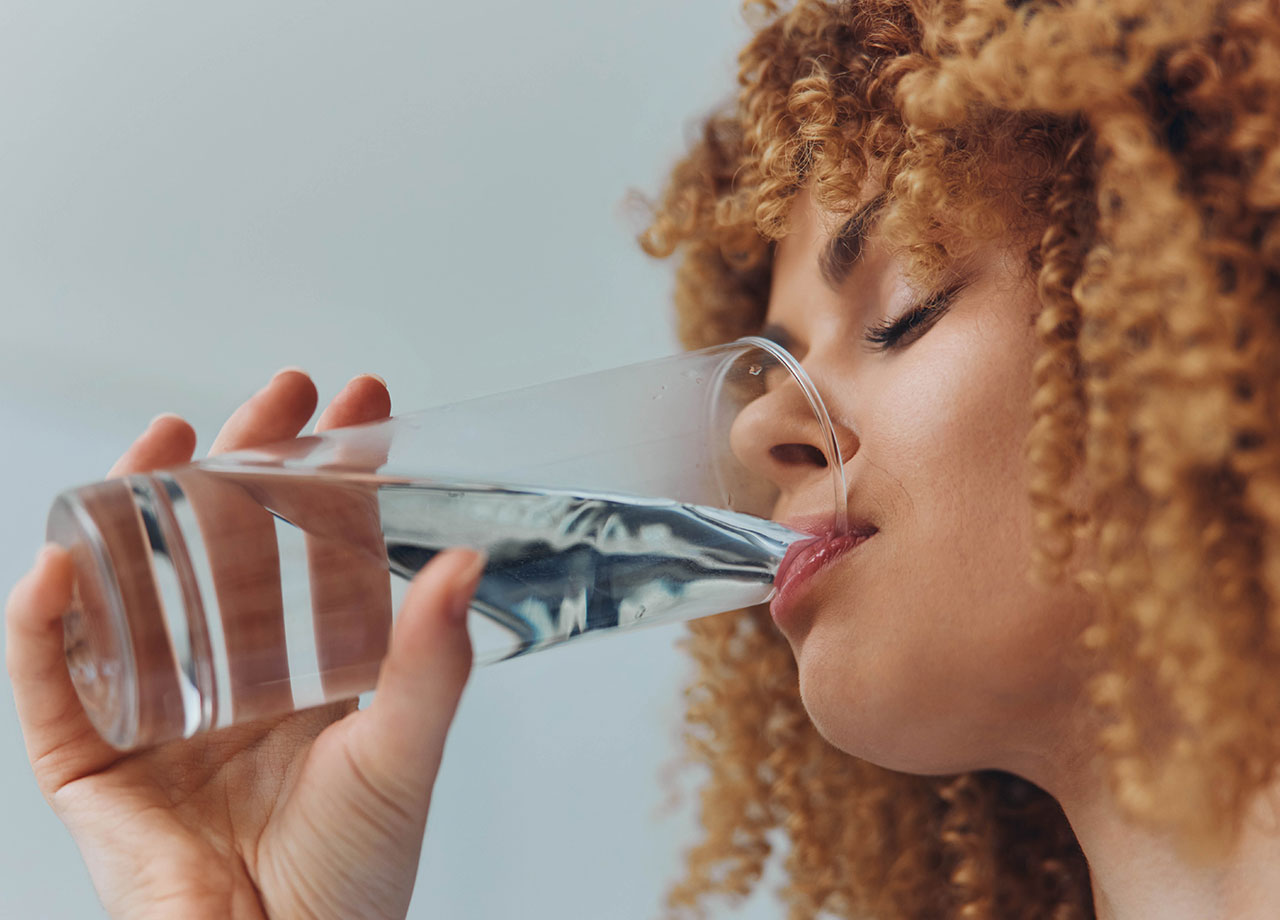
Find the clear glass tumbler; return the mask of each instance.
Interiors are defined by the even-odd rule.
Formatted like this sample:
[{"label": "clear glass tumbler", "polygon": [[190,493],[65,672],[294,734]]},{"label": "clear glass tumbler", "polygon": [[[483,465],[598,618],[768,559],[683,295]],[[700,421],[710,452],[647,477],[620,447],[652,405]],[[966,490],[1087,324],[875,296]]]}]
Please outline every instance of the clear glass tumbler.
[{"label": "clear glass tumbler", "polygon": [[63,628],[70,675],[93,725],[110,744],[125,750],[356,695],[374,688],[393,620],[412,576],[438,552],[459,544],[484,549],[489,559],[471,606],[470,624],[477,664],[497,661],[597,632],[686,619],[767,602],[787,550],[815,536],[770,521],[779,494],[773,482],[742,461],[764,415],[800,412],[828,462],[813,468],[831,524],[824,533],[845,533],[845,484],[829,417],[818,393],[796,360],[774,343],[755,338],[513,391],[70,489],[56,497],[48,518],[47,537],[71,552],[76,586]]}]

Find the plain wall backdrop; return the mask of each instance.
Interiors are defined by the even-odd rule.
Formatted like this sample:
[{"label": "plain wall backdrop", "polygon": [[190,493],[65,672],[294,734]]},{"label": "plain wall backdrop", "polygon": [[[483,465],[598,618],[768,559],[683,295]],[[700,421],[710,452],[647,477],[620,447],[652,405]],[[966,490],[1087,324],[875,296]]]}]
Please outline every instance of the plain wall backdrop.
[{"label": "plain wall backdrop", "polygon": [[[397,413],[675,352],[670,303],[671,267],[645,258],[633,240],[641,222],[624,204],[629,189],[656,194],[697,118],[734,91],[736,51],[747,35],[735,0],[499,2],[230,2],[195,4],[133,0],[9,0],[0,9],[0,421],[5,525],[0,531],[0,582],[6,594],[42,544],[45,514],[56,492],[100,478],[158,411],[177,411],[197,427],[201,457],[227,415],[284,364],[310,371],[325,404],[349,377],[368,370],[386,377]],[[669,804],[663,778],[676,749],[686,666],[676,625],[559,649],[475,671],[454,725],[436,791],[411,917],[637,920],[659,916],[662,895],[695,835],[697,772],[682,776],[683,797]],[[103,914],[70,838],[40,797],[27,765],[6,680],[0,701],[0,917],[94,917]],[[715,916],[759,920],[783,913],[768,890],[778,879],[775,866],[758,895]]]}]

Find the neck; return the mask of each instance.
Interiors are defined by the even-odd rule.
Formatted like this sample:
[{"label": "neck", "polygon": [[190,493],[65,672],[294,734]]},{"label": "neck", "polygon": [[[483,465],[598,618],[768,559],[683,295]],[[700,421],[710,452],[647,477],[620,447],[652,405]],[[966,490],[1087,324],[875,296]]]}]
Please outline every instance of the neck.
[{"label": "neck", "polygon": [[1230,854],[1219,863],[1201,866],[1183,858],[1172,838],[1136,826],[1122,815],[1099,771],[1091,764],[1087,779],[1076,777],[1047,788],[1061,804],[1088,861],[1097,920],[1136,920],[1158,916],[1164,920],[1259,920],[1280,914],[1280,784],[1263,792],[1253,802]]}]

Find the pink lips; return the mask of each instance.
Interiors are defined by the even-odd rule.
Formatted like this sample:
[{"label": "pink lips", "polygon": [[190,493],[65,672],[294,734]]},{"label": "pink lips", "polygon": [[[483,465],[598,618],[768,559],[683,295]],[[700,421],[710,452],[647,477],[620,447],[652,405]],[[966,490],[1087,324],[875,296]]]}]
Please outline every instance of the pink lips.
[{"label": "pink lips", "polygon": [[864,542],[877,532],[877,528],[865,522],[850,521],[849,533],[838,536],[833,534],[830,519],[823,519],[821,523],[811,518],[781,522],[792,529],[815,534],[812,540],[799,540],[790,546],[775,578],[777,592],[770,606],[772,617],[780,626],[786,621],[797,600],[815,574],[838,557]]}]

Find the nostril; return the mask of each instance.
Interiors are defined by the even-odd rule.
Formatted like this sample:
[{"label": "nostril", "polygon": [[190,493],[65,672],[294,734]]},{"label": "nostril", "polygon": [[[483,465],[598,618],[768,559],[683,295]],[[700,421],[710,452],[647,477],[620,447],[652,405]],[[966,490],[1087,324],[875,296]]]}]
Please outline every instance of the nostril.
[{"label": "nostril", "polygon": [[822,452],[812,445],[795,443],[776,445],[770,449],[771,456],[779,462],[788,465],[810,465],[825,468],[828,464]]}]

